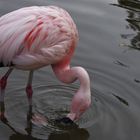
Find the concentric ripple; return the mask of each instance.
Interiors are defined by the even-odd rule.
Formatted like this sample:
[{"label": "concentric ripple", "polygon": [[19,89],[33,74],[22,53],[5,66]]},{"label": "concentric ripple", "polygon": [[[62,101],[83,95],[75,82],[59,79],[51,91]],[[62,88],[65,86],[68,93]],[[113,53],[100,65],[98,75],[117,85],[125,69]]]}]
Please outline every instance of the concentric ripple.
[{"label": "concentric ripple", "polygon": [[[70,130],[59,126],[55,122],[56,119],[65,117],[69,113],[70,109],[71,101],[73,96],[79,87],[80,86],[76,83],[69,85],[63,85],[49,83],[47,86],[43,85],[34,85],[33,104],[32,109],[29,110],[28,102],[26,97],[25,88],[21,87],[13,89],[7,91],[5,101],[5,114],[8,120],[10,125],[16,132],[27,136],[29,135],[33,137],[41,139],[45,139],[49,137],[53,132],[58,133],[62,133]],[[97,89],[91,88],[92,102],[90,107],[76,123],[78,126],[78,128],[83,128],[86,130],[94,127],[96,131],[100,130],[102,133],[106,132],[106,134],[115,132],[117,134],[121,135],[122,132],[125,132],[127,126],[129,129],[129,120],[133,120],[133,124],[130,126],[137,126],[136,121],[135,123],[136,118],[132,112],[129,101],[118,94],[115,89],[115,85],[110,88],[110,91],[104,89],[104,91]],[[46,121],[44,125],[40,125],[33,123],[32,118],[33,114],[39,114]],[[107,76],[100,75],[100,73],[97,73],[98,77],[104,83],[104,81],[109,81],[113,80],[111,77]],[[98,88],[103,87],[100,82],[99,86],[96,82],[94,87]],[[125,83],[123,87],[119,89],[125,92],[124,87],[127,87]],[[114,84],[118,81],[114,80]],[[107,87],[110,85],[104,85]],[[126,116],[130,116],[127,119]],[[114,136],[110,134],[110,136]],[[119,83],[122,84],[123,86],[123,83]]]},{"label": "concentric ripple", "polygon": [[[46,86],[42,85],[37,86],[33,87],[34,89],[33,101],[32,112],[31,111],[29,115],[29,109],[25,91],[25,88],[14,89],[9,91],[7,91],[5,101],[5,109],[6,113],[5,113],[10,125],[18,132],[29,135],[30,134],[35,137],[40,138],[46,138],[51,132],[56,131],[56,132],[65,131],[64,127],[63,129],[58,126],[54,123],[54,120],[63,117],[65,117],[70,110],[71,101],[74,94],[77,90],[78,85],[69,85],[71,86],[65,85],[55,85],[51,84]],[[80,127],[84,128],[88,127],[92,125],[93,125],[96,120],[96,105],[94,105],[95,101],[93,101],[90,108],[88,110],[81,118],[80,120],[76,122],[76,123],[80,129]],[[47,121],[46,126],[42,125],[34,125],[31,120],[33,118],[28,116],[32,116],[34,114],[39,114],[46,118]],[[93,96],[91,100],[94,100]]]}]

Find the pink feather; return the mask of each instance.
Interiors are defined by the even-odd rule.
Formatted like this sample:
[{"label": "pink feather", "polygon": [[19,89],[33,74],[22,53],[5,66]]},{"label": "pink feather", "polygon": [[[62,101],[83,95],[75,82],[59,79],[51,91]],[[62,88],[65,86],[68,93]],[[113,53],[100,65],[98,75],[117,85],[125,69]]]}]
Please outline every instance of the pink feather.
[{"label": "pink feather", "polygon": [[26,89],[27,96],[29,100],[29,104],[31,104],[32,90],[32,85],[33,70],[40,68],[44,66],[51,65],[54,72],[59,80],[65,83],[71,83],[78,79],[80,82],[80,87],[74,96],[72,100],[71,108],[70,112],[67,116],[73,120],[79,119],[82,114],[89,108],[91,101],[90,85],[90,81],[89,76],[85,69],[81,67],[74,67],[70,68],[70,61],[76,47],[78,40],[78,32],[75,24],[73,20],[67,11],[61,8],[54,6],[31,6],[33,7],[28,7],[17,10],[0,17],[0,62],[1,66],[9,66],[14,65],[8,71],[5,75],[0,81],[0,96],[1,96],[0,100],[3,101],[5,97],[1,94],[4,94],[4,90],[6,86],[8,76],[12,72],[13,68],[16,68],[24,70],[30,70],[29,78]]},{"label": "pink feather", "polygon": [[[17,68],[21,68],[30,69],[30,65],[38,65],[38,67],[40,67],[54,63],[55,63],[63,58],[71,48],[73,41],[76,41],[75,44],[76,47],[77,37],[78,35],[75,24],[69,14],[64,10],[60,8],[53,6],[44,7],[44,6],[40,7],[34,6],[33,7],[29,7],[20,9],[3,16],[0,19],[0,37],[1,35],[0,42],[0,62],[3,62],[5,66],[11,64],[9,63],[13,63]],[[54,57],[57,56],[57,59]],[[42,60],[44,59],[45,61]]]}]

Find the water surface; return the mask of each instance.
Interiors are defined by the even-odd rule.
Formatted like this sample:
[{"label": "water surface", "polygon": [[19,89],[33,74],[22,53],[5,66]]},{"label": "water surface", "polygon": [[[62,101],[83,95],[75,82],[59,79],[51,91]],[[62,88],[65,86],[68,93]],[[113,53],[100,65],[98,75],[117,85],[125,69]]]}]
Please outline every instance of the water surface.
[{"label": "water surface", "polygon": [[[79,43],[72,61],[71,65],[74,66],[80,65],[87,69],[91,80],[92,104],[90,108],[77,123],[78,124],[78,128],[69,129],[61,128],[50,122],[47,126],[37,126],[33,124],[30,119],[32,114],[31,111],[34,113],[39,113],[52,119],[52,120],[58,117],[67,114],[72,96],[79,86],[79,82],[69,85],[64,85],[57,80],[52,72],[50,66],[36,71],[33,84],[34,91],[33,102],[33,108],[29,110],[25,93],[25,88],[28,76],[28,72],[24,72],[19,70],[14,71],[9,78],[5,99],[5,115],[7,119],[4,122],[0,121],[0,140],[43,140],[41,139],[55,140],[59,139],[64,140],[68,139],[69,140],[139,140],[140,136],[139,129],[140,131],[140,93],[139,95],[140,87],[140,18],[140,0],[106,0],[108,1],[100,0],[77,0],[73,1],[71,0],[67,1],[63,0],[16,0],[0,0],[0,15],[6,14],[6,13],[22,7],[36,5],[57,5],[66,9],[69,11],[78,27],[80,38]],[[0,71],[0,75],[4,74],[7,68],[2,68]]]}]

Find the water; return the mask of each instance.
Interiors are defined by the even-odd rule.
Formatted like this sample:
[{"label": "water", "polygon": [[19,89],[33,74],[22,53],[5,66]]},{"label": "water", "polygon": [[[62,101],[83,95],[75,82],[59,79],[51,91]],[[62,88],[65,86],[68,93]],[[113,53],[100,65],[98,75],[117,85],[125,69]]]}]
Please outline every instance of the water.
[{"label": "water", "polygon": [[[11,74],[6,91],[5,104],[5,114],[7,118],[4,122],[0,121],[0,140],[42,140],[40,139],[57,140],[59,139],[64,140],[110,140],[139,140],[140,120],[139,116],[140,114],[140,97],[139,93],[140,87],[140,41],[140,0],[134,0],[86,0],[65,1],[63,0],[17,0],[0,0],[0,16],[6,13],[22,7],[34,5],[57,5],[66,9],[70,12],[76,23],[80,34],[80,40],[74,56],[72,60],[72,66],[80,65],[86,68],[90,76],[91,82],[92,100],[92,104],[90,108],[77,123],[79,127],[74,129],[69,129],[61,128],[52,123],[51,123],[46,126],[37,126],[32,124],[30,120],[31,116],[31,109],[29,113],[25,92],[25,88],[28,75],[28,72],[16,70]],[[52,120],[58,117],[67,114],[72,96],[75,91],[79,86],[77,82],[70,85],[64,85],[57,80],[52,72],[50,66],[36,71],[33,84],[34,92],[32,113],[41,113],[45,116],[49,116]],[[7,70],[3,67],[0,71],[0,76]]]}]

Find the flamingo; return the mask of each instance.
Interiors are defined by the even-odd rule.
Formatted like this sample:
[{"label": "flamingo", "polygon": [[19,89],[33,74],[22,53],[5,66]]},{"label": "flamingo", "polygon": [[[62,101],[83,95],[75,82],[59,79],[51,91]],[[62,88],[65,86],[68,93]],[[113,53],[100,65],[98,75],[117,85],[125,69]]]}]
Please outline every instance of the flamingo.
[{"label": "flamingo", "polygon": [[32,97],[33,93],[32,86],[33,74],[34,70],[41,68],[45,66],[51,65],[53,71],[58,79],[62,82],[68,84],[72,83],[77,80],[81,81],[80,82],[80,87],[74,95],[71,102],[70,111],[67,115],[68,118],[74,121],[79,119],[82,115],[89,107],[91,102],[90,79],[88,73],[84,68],[80,66],[70,67],[70,62],[79,39],[77,29],[75,24],[69,13],[65,10],[59,7],[50,5],[52,6],[34,6],[22,8],[11,12],[7,14],[0,17],[0,67],[7,67],[9,68],[7,72],[0,80],[0,101],[3,102],[4,98],[5,89],[7,84],[7,80],[13,69],[25,70],[29,71],[29,75],[26,88],[26,92],[28,99],[29,105],[32,105]]}]

